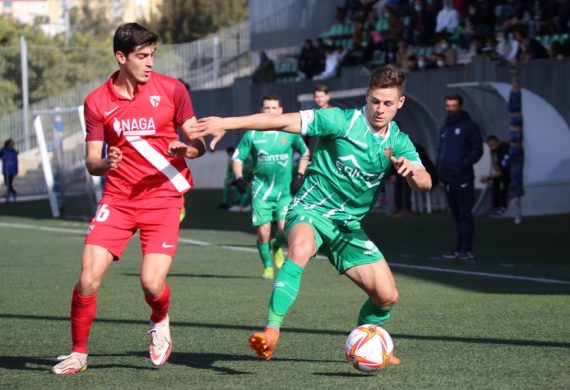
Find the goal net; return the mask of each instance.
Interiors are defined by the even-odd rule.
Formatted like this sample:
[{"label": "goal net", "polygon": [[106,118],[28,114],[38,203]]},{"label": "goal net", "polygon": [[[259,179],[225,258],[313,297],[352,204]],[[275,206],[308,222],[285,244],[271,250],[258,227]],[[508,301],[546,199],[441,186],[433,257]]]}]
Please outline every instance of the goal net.
[{"label": "goal net", "polygon": [[33,112],[33,123],[38,146],[45,187],[53,217],[86,220],[90,219],[94,213],[101,195],[101,178],[89,175],[85,167],[85,127],[83,115],[83,106],[78,107],[60,108],[37,111]]}]

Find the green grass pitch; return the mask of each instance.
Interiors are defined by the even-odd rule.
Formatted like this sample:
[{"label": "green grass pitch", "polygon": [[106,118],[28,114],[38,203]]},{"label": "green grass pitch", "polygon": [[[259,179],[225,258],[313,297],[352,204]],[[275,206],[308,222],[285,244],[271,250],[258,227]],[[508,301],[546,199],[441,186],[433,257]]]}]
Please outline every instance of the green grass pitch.
[{"label": "green grass pitch", "polygon": [[181,242],[168,279],[172,293],[170,315],[174,349],[168,364],[158,369],[151,366],[148,356],[148,310],[139,285],[140,250],[137,236],[131,241],[121,261],[112,265],[99,292],[97,317],[91,332],[89,368],[76,376],[60,377],[48,373],[57,355],[70,352],[69,310],[72,289],[80,271],[80,255],[86,222],[49,219],[47,202],[0,205],[0,389],[70,388],[291,389],[570,389],[570,261],[568,240],[569,215],[527,218],[517,227],[508,219],[476,219],[476,262],[447,261],[436,257],[452,243],[453,225],[447,213],[396,218],[372,213],[364,223],[366,230],[387,257],[397,281],[401,299],[385,327],[393,337],[401,366],[387,368],[374,375],[361,374],[343,359],[345,337],[355,325],[356,315],[366,296],[345,277],[339,276],[327,260],[313,259],[304,274],[300,295],[285,321],[280,343],[271,362],[258,361],[246,344],[250,333],[263,327],[271,283],[260,278],[262,269],[255,248],[255,234],[247,216],[214,209],[220,194],[212,191],[197,191],[189,195],[187,220],[182,223]]}]

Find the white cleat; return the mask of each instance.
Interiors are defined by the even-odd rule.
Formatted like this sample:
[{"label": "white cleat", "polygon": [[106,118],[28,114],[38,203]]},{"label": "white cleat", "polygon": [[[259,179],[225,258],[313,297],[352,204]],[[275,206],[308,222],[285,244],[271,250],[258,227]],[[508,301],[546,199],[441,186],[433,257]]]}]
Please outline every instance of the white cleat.
[{"label": "white cleat", "polygon": [[168,359],[172,350],[172,342],[169,327],[169,319],[168,314],[163,321],[156,323],[150,322],[150,328],[149,333],[151,337],[149,352],[152,364],[156,366],[162,366]]},{"label": "white cleat", "polygon": [[86,370],[87,366],[87,354],[73,352],[68,355],[61,355],[56,358],[61,362],[51,368],[52,372],[57,375],[66,375],[75,374]]}]

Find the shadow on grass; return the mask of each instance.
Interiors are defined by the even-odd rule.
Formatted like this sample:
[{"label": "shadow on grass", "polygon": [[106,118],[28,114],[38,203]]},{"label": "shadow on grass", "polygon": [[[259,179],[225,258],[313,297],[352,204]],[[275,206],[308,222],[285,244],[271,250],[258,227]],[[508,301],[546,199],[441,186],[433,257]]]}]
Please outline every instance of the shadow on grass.
[{"label": "shadow on grass", "polygon": [[[30,357],[24,356],[0,356],[0,368],[11,370],[42,371],[49,373],[53,365],[57,364],[58,362],[55,358],[51,359],[47,358]],[[124,368],[142,370],[147,370],[151,367],[145,367],[132,365],[118,364],[92,364],[92,360],[89,360],[88,368],[91,370],[95,369],[114,368]],[[89,355],[92,356],[103,356],[101,355]]]},{"label": "shadow on grass", "polygon": [[[263,279],[258,276],[251,276],[229,275],[203,274],[176,273],[169,273],[168,278],[184,277],[187,278],[205,278],[205,279],[209,278],[216,279]],[[123,273],[124,276],[131,276],[138,277],[141,275],[137,273]]]},{"label": "shadow on grass", "polygon": [[333,377],[354,378],[359,378],[357,377],[364,378],[362,377],[367,378],[371,377],[376,376],[376,373],[367,374],[367,373],[345,372],[336,372],[334,373],[313,373],[313,375],[320,376],[329,377]]},{"label": "shadow on grass", "polygon": [[[440,341],[473,344],[509,345],[516,346],[529,346],[545,348],[565,348],[570,349],[570,342],[562,342],[543,340],[511,339],[497,338],[483,338],[437,335],[438,336],[426,335],[400,334],[393,331],[391,334],[394,339],[404,339],[430,341]],[[171,321],[172,327],[182,327],[233,330],[255,331],[260,329],[258,326],[191,322],[175,321]],[[284,327],[281,332],[285,334],[296,333],[332,336],[347,336],[349,332],[343,331],[319,329],[295,328],[290,328]],[[9,319],[48,321],[60,321],[69,322],[69,317],[64,317],[33,315],[0,313],[0,318]],[[122,324],[134,324],[148,326],[148,320],[111,319],[103,318],[97,318],[95,322],[103,323]]]}]

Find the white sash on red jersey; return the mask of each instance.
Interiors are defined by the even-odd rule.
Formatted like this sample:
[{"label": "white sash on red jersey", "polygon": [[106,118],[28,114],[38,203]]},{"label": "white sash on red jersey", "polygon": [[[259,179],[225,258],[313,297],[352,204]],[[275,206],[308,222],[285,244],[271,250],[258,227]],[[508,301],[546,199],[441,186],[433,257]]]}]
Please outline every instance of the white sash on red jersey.
[{"label": "white sash on red jersey", "polygon": [[149,162],[169,179],[176,189],[181,193],[191,188],[190,185],[184,176],[161,154],[155,149],[145,140],[138,136],[125,136],[126,140]]}]

